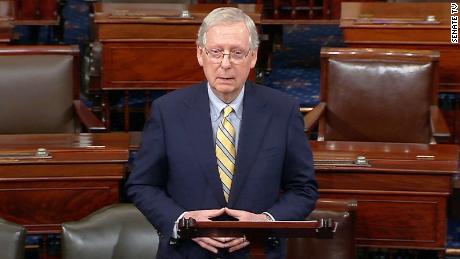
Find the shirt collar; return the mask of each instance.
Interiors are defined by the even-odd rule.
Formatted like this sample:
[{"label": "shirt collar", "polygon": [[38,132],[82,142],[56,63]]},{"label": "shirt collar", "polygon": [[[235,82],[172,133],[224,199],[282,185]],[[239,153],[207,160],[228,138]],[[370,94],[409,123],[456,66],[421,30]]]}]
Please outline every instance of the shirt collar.
[{"label": "shirt collar", "polygon": [[228,104],[224,102],[217,97],[212,90],[208,82],[207,86],[208,94],[210,102],[211,120],[216,121],[219,117],[221,115],[221,111],[228,105],[229,105],[233,108],[238,119],[242,120],[243,102],[243,101],[245,86],[243,86],[238,96],[232,102]]}]

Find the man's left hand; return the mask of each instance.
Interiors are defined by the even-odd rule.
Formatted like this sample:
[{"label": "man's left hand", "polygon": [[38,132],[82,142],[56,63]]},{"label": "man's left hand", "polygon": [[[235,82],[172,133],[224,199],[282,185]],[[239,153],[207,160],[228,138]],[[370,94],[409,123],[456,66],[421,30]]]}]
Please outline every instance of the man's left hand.
[{"label": "man's left hand", "polygon": [[237,210],[226,208],[225,209],[225,213],[239,220],[240,221],[259,222],[265,222],[270,221],[265,214],[257,214],[246,211],[241,210]]},{"label": "man's left hand", "polygon": [[[264,214],[257,214],[246,211],[241,210],[237,210],[226,208],[225,209],[225,213],[241,221],[260,222],[269,221],[266,215]],[[229,252],[233,252],[245,247],[249,245],[251,243],[244,238],[237,238],[229,242],[225,244],[227,244],[229,248]]]}]

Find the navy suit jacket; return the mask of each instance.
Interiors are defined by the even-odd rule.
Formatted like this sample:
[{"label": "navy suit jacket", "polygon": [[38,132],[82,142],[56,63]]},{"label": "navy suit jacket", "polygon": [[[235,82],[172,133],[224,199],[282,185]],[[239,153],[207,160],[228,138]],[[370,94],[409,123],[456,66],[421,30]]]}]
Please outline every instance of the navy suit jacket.
[{"label": "navy suit jacket", "polygon": [[[303,121],[297,103],[285,94],[267,87],[247,82],[245,86],[242,121],[240,131],[235,170],[228,203],[225,200],[218,172],[210,115],[210,108],[206,82],[173,92],[154,100],[150,117],[147,121],[143,132],[141,148],[134,163],[134,168],[127,182],[127,193],[130,198],[160,233],[160,243],[157,258],[202,258],[217,258],[191,241],[186,241],[175,247],[171,246],[169,242],[175,221],[184,211],[211,209],[218,209],[226,207],[258,213],[269,212],[277,220],[303,220],[313,209],[318,196],[311,151],[304,130]],[[285,244],[278,247],[269,249],[270,258],[283,258]],[[227,258],[246,258],[247,248],[237,252],[221,256]]]}]

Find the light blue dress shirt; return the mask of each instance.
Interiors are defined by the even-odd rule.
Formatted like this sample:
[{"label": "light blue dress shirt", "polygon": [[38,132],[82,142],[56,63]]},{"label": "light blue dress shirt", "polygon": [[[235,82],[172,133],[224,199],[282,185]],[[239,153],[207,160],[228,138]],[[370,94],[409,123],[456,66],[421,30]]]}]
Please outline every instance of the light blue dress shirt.
[{"label": "light blue dress shirt", "polygon": [[228,117],[228,119],[232,125],[235,129],[236,134],[235,139],[235,146],[237,150],[238,144],[240,128],[241,123],[242,119],[243,109],[244,85],[239,94],[232,102],[228,104],[219,99],[214,93],[208,82],[208,86],[207,86],[210,105],[210,116],[212,125],[214,144],[216,140],[217,129],[223,118],[223,109],[229,105],[233,108],[234,112],[231,113]]}]

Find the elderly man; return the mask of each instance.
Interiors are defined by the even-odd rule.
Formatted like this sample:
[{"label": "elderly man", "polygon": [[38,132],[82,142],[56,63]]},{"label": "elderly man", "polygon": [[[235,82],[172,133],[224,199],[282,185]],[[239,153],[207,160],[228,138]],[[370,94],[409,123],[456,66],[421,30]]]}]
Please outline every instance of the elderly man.
[{"label": "elderly man", "polygon": [[[311,151],[303,131],[303,123],[298,104],[286,95],[269,88],[251,83],[247,79],[251,68],[255,66],[257,60],[258,36],[254,21],[238,8],[225,7],[213,10],[204,20],[198,32],[197,47],[197,58],[204,71],[207,81],[166,95],[153,102],[151,115],[144,128],[142,145],[127,184],[127,194],[160,233],[160,242],[157,258],[173,259],[178,258],[247,258],[249,241],[243,238],[215,238],[205,237],[186,240],[175,246],[170,245],[170,238],[177,235],[175,223],[182,217],[195,219],[201,221],[230,218],[242,221],[302,220],[312,211],[318,196]],[[282,239],[281,246],[267,248],[268,258],[284,258],[286,244]]]}]

